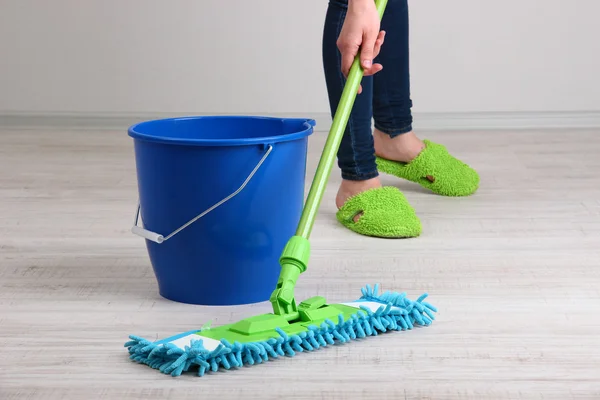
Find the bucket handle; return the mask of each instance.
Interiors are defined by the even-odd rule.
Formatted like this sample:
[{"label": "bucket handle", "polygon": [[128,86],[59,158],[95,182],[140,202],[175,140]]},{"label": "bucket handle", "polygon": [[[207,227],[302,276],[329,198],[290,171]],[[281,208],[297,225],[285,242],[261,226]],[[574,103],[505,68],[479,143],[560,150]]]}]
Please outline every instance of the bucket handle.
[{"label": "bucket handle", "polygon": [[246,186],[273,150],[273,146],[270,144],[265,146],[267,150],[256,166],[238,189],[228,196],[218,202],[195,217],[165,237],[162,235],[148,230],[142,227],[138,226],[138,221],[140,214],[141,205],[139,199],[133,226],[131,230],[134,234],[159,244],[171,238],[175,235],[207,214],[231,199],[241,192]]}]

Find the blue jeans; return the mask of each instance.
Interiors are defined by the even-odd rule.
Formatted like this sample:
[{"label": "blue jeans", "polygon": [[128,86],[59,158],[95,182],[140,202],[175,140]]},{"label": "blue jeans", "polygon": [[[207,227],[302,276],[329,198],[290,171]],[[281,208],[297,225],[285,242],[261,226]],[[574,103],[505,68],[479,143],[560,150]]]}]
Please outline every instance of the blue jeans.
[{"label": "blue jeans", "polygon": [[[409,38],[408,7],[407,0],[389,0],[381,22],[381,29],[387,33],[379,55],[374,61],[383,64],[383,70],[372,76],[364,77],[361,83],[363,90],[357,97],[337,155],[343,179],[352,180],[364,180],[378,177],[372,132],[372,120],[375,128],[392,137],[412,131],[412,125],[409,68]],[[348,6],[348,0],[330,0],[328,7],[324,26],[322,48],[323,63],[331,115],[334,116],[346,80],[341,71],[341,55],[336,44],[344,22]]]}]

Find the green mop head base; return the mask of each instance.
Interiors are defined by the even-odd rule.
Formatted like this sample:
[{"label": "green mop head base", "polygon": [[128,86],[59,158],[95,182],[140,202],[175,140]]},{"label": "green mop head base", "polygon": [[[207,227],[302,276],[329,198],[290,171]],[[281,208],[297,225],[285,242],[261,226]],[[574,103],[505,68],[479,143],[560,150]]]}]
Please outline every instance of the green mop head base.
[{"label": "green mop head base", "polygon": [[131,360],[151,367],[163,373],[178,376],[185,372],[196,370],[199,377],[209,371],[228,370],[261,363],[283,356],[294,356],[297,352],[311,351],[327,346],[376,335],[390,331],[409,330],[416,326],[429,326],[434,319],[435,306],[423,301],[428,294],[421,295],[416,301],[408,299],[405,293],[386,292],[378,295],[378,284],[372,289],[368,284],[362,291],[362,296],[357,300],[345,303],[327,305],[322,297],[315,297],[300,304],[299,318],[289,321],[283,316],[268,314],[259,315],[229,325],[192,331],[154,342],[132,335],[126,344]]}]

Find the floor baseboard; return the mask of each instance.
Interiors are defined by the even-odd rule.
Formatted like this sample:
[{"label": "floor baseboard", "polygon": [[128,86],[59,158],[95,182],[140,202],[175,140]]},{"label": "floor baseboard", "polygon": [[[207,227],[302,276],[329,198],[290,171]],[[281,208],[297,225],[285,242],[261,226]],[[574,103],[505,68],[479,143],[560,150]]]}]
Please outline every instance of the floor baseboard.
[{"label": "floor baseboard", "polygon": [[[573,112],[519,112],[461,113],[414,113],[414,128],[420,131],[449,130],[464,130],[543,129],[589,129],[600,128],[600,111],[577,111]],[[64,114],[54,113],[40,114],[18,113],[0,113],[0,128],[23,129],[85,129],[108,130],[125,130],[131,125],[145,120],[193,115],[203,115],[195,113],[183,113],[179,114],[167,113],[123,114],[103,114],[99,113],[89,114]],[[244,114],[248,115],[266,115],[278,117],[293,117],[312,118],[317,121],[316,129],[320,131],[328,131],[331,124],[331,116],[327,113],[300,114],[294,113],[264,114]]]},{"label": "floor baseboard", "polygon": [[512,130],[529,129],[589,129],[600,128],[600,111],[577,111],[573,112],[499,112],[477,113],[427,113],[421,114],[415,113],[414,122],[415,128],[421,130],[503,130],[508,129]]}]

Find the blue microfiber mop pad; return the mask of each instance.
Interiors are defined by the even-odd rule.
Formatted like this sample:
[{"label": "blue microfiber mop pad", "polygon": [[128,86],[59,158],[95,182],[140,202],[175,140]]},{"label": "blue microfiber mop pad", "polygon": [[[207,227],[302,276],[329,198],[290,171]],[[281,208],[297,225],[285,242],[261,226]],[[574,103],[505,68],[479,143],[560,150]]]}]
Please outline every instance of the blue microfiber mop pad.
[{"label": "blue microfiber mop pad", "polygon": [[318,326],[312,326],[306,331],[291,335],[278,328],[277,335],[263,341],[248,343],[230,343],[224,339],[219,341],[201,336],[202,330],[191,331],[155,342],[133,335],[125,345],[128,349],[131,360],[151,367],[163,373],[178,376],[187,371],[198,368],[197,376],[204,376],[207,371],[217,372],[220,368],[227,370],[262,363],[280,356],[294,356],[297,352],[311,351],[327,346],[376,335],[390,331],[409,330],[416,326],[427,326],[431,324],[438,309],[423,300],[428,296],[424,294],[415,301],[408,299],[405,293],[386,292],[378,295],[378,284],[373,288],[368,285],[362,289],[362,295],[358,300],[344,304],[357,308],[357,312],[345,320],[341,314],[336,324],[329,319]]}]

